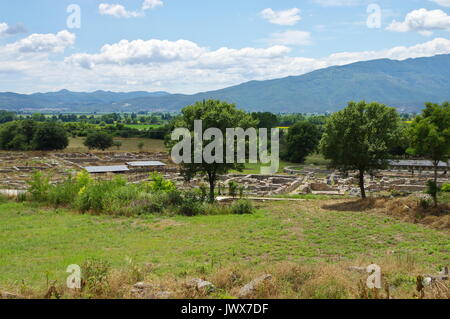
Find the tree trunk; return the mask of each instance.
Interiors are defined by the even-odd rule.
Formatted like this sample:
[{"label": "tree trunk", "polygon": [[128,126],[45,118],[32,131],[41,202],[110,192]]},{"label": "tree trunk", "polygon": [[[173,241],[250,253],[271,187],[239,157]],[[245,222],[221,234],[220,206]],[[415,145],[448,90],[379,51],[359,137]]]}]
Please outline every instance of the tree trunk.
[{"label": "tree trunk", "polygon": [[361,198],[363,199],[367,199],[364,184],[364,170],[360,170],[359,173],[359,183],[361,194]]},{"label": "tree trunk", "polygon": [[434,205],[436,208],[438,204],[437,194],[438,196],[438,187],[437,183],[438,177],[438,167],[439,161],[435,161],[434,164],[434,178],[435,190],[433,195]]},{"label": "tree trunk", "polygon": [[210,203],[214,203],[215,201],[215,194],[216,178],[216,174],[214,173],[208,173],[208,181],[210,186],[209,201]]}]

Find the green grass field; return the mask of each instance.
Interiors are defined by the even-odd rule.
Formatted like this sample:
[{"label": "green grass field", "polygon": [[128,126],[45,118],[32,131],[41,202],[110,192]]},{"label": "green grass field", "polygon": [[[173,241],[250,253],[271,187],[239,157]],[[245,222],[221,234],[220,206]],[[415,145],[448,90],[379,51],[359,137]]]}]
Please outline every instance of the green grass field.
[{"label": "green grass field", "polygon": [[[139,151],[138,145],[140,142],[144,143],[143,151],[148,152],[162,152],[167,151],[164,145],[164,140],[159,140],[143,138],[115,138],[114,141],[120,141],[122,144],[119,151],[134,152]],[[65,152],[87,152],[89,151],[87,147],[83,145],[84,138],[79,137],[75,138],[70,138],[69,145]],[[109,149],[117,152],[117,147],[113,147]]]},{"label": "green grass field", "polygon": [[98,258],[108,261],[116,268],[126,265],[126,257],[130,257],[138,264],[151,263],[156,276],[174,275],[182,278],[211,272],[220,267],[236,263],[257,269],[280,262],[287,261],[309,264],[320,262],[330,263],[337,258],[351,261],[361,257],[376,263],[390,254],[411,258],[431,272],[450,262],[450,236],[448,232],[442,232],[410,223],[405,223],[383,215],[377,215],[366,212],[335,211],[324,208],[330,201],[309,200],[304,202],[285,202],[260,204],[255,215],[245,215],[182,217],[114,218],[107,216],[82,215],[64,210],[44,209],[26,204],[7,202],[0,205],[0,287],[13,287],[22,283],[37,288],[44,286],[47,278],[63,283],[66,277],[65,268],[71,264],[82,264],[87,258]]}]

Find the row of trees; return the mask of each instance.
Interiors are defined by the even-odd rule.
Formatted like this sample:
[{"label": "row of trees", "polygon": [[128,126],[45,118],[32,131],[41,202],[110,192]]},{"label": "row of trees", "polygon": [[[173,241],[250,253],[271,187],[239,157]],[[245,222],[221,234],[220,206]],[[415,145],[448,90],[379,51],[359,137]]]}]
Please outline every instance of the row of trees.
[{"label": "row of trees", "polygon": [[[363,102],[350,102],[346,108],[330,116],[324,125],[306,120],[301,120],[289,129],[289,133],[285,137],[284,155],[287,160],[301,163],[312,151],[319,150],[330,163],[330,167],[344,171],[359,171],[359,183],[362,198],[366,198],[364,183],[364,174],[386,168],[394,150],[401,145],[408,154],[432,160],[435,166],[435,178],[433,182],[437,190],[437,166],[440,161],[447,161],[450,154],[450,104],[445,102],[441,105],[428,103],[422,114],[416,117],[410,126],[406,127],[404,121],[395,109],[378,103],[368,103]],[[275,119],[268,114],[261,113],[248,115],[231,104],[224,102],[211,100],[197,103],[182,110],[182,114],[175,123],[175,127],[183,127],[192,132],[194,128],[194,120],[203,120],[203,133],[209,128],[219,128],[225,136],[226,128],[238,127],[245,128],[258,126],[258,121],[260,127],[273,126]],[[214,190],[218,176],[233,170],[239,170],[243,168],[241,164],[197,163],[182,164],[182,172],[187,180],[198,174],[206,176],[210,186],[210,199],[214,201]],[[432,192],[433,199],[437,200],[436,192]],[[172,147],[174,142],[169,142],[167,146]]]},{"label": "row of trees", "polygon": [[0,126],[0,149],[7,150],[58,150],[65,149],[68,145],[69,141],[67,132],[61,124],[48,122],[38,122],[31,120],[9,122]]}]

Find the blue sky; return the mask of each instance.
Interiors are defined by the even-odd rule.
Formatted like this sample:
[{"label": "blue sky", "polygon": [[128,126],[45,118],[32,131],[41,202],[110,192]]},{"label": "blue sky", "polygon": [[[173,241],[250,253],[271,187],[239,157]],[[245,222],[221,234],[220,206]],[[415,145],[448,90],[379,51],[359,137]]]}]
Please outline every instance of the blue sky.
[{"label": "blue sky", "polygon": [[[450,53],[450,0],[306,0],[302,1],[280,0],[276,1],[260,0],[193,0],[68,0],[0,1],[0,90],[27,93],[42,91],[54,91],[65,88],[80,91],[93,91],[99,89],[119,91],[145,90],[150,91],[164,90],[172,92],[191,93],[221,88],[251,80],[262,80],[306,73],[319,68],[378,58],[402,59],[446,53]],[[69,16],[77,18],[77,11],[68,14],[67,7],[74,4],[80,9],[79,29],[67,23]],[[369,17],[372,25],[366,24]]]}]

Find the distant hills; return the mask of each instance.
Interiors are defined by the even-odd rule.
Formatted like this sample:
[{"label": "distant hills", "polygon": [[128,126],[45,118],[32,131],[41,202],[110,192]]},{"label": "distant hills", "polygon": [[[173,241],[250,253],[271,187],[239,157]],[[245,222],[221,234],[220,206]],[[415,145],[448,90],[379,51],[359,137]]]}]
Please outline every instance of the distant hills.
[{"label": "distant hills", "polygon": [[292,76],[280,79],[263,81],[252,81],[223,89],[191,95],[177,94],[170,94],[166,92],[141,92],[119,93],[100,91],[89,93],[78,93],[65,90],[53,93],[39,93],[28,95],[9,93],[0,93],[0,109],[19,110],[52,110],[101,112],[124,111],[176,111],[199,100],[208,99],[219,99],[234,103],[239,107],[249,111],[298,112],[319,113],[336,111],[342,108],[351,100],[377,101],[409,112],[420,110],[426,101],[439,102],[450,100],[450,55],[439,55],[432,57],[411,59],[400,61],[384,59],[353,63],[348,65],[330,67],[299,76]]}]

